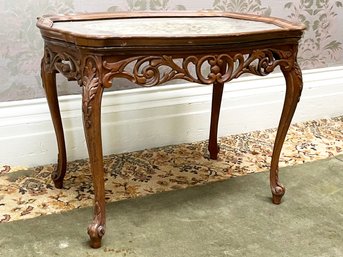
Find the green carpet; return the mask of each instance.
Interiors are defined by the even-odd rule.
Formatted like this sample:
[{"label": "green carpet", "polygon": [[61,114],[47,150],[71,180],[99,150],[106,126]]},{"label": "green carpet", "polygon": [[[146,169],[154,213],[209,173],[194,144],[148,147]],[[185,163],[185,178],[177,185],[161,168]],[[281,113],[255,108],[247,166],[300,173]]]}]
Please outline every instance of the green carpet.
[{"label": "green carpet", "polygon": [[91,208],[80,209],[60,214],[41,217],[28,220],[0,224],[0,256],[8,257],[33,256],[93,256],[178,257],[208,257],[245,256],[262,257],[283,256],[336,257],[343,256],[343,163],[335,158],[281,169],[280,176],[287,189],[283,203],[277,207],[271,203],[268,179],[268,173],[253,174],[207,185],[153,195],[146,197],[107,204],[107,228],[102,248],[96,250],[88,248],[88,238],[86,230],[92,212]]}]

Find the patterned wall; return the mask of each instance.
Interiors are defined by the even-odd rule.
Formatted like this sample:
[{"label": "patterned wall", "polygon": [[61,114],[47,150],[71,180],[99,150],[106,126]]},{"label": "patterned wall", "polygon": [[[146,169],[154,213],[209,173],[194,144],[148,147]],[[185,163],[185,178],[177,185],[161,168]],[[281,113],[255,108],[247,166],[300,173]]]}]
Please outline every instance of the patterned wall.
[{"label": "patterned wall", "polygon": [[[199,0],[195,1],[179,0],[102,0],[94,1],[72,0],[20,0],[14,1],[0,0],[0,13],[2,20],[0,28],[0,101],[6,101],[39,98],[44,96],[40,80],[39,70],[43,44],[38,30],[35,26],[35,18],[43,14],[102,11],[126,11],[161,10],[165,11],[172,10],[216,10],[252,13],[282,17],[290,20],[302,22],[307,25],[307,31],[302,41],[299,57],[299,61],[303,69],[307,69],[339,65],[343,65],[343,29],[338,25],[343,23],[343,6],[342,1],[328,0],[246,0]],[[68,84],[64,79],[59,79],[61,85],[59,89],[61,94],[71,94],[79,92],[79,87]]]}]

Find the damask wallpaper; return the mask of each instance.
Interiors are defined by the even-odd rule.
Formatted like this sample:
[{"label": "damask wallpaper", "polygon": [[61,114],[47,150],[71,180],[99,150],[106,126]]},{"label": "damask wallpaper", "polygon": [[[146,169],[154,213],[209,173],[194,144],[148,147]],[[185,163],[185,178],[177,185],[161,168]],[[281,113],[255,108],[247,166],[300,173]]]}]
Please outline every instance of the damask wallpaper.
[{"label": "damask wallpaper", "polygon": [[[173,10],[215,10],[241,12],[268,15],[285,18],[289,20],[299,21],[307,25],[307,30],[300,46],[299,61],[303,69],[308,69],[339,65],[343,65],[343,30],[340,24],[343,24],[343,6],[342,1],[330,0],[247,0],[196,0],[103,0],[94,1],[72,0],[20,0],[14,1],[0,0],[0,13],[2,20],[0,27],[0,101],[8,101],[39,98],[44,96],[40,78],[40,61],[43,47],[43,43],[38,30],[35,26],[36,17],[45,14],[104,11],[133,11],[156,10],[166,11]],[[80,90],[75,84],[71,85],[63,79],[59,79],[59,88],[60,94],[71,94],[76,93]]]}]

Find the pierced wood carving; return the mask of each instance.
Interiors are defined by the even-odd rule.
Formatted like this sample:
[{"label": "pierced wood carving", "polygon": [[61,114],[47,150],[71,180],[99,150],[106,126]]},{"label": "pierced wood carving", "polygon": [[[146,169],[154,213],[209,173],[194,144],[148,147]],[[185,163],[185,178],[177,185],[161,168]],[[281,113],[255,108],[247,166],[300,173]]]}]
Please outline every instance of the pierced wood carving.
[{"label": "pierced wood carving", "polygon": [[47,47],[45,47],[44,52],[43,62],[46,66],[46,70],[49,72],[58,72],[64,75],[69,81],[76,80],[80,86],[81,82],[81,77],[80,66],[81,64],[80,59],[68,53],[64,52],[55,53]]},{"label": "pierced wood carving", "polygon": [[[103,76],[103,83],[105,87],[111,87],[113,78],[125,78],[141,86],[154,86],[176,79],[181,79],[202,84],[224,83],[240,76],[245,73],[249,73],[261,76],[264,76],[270,73],[278,66],[283,66],[288,70],[293,64],[292,58],[293,54],[292,51],[284,51],[269,49],[263,50],[255,50],[248,54],[237,53],[233,54],[208,55],[202,56],[190,56],[183,58],[175,58],[166,55],[158,56],[141,56],[128,58],[117,62],[112,62],[103,61],[103,68],[109,71]],[[224,74],[220,72],[222,66],[226,67]],[[181,64],[177,63],[176,59],[181,59]],[[210,69],[203,69],[207,65]]]}]

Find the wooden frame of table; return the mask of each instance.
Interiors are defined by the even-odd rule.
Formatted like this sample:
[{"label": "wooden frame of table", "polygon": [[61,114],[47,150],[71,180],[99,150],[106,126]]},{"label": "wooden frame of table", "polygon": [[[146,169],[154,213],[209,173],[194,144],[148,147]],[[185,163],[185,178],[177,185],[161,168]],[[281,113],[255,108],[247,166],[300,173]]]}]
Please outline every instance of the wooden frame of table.
[{"label": "wooden frame of table", "polygon": [[[56,86],[56,73],[61,73],[69,80],[75,80],[82,88],[82,106],[84,129],[88,149],[95,194],[94,218],[88,229],[91,247],[96,248],[101,247],[101,239],[105,232],[105,198],[104,175],[101,130],[101,101],[104,89],[111,87],[113,78],[124,78],[142,86],[155,86],[174,79],[182,79],[201,84],[213,85],[213,94],[210,132],[208,149],[211,159],[217,159],[219,148],[217,141],[217,130],[224,83],[247,73],[263,76],[272,72],[279,66],[286,80],[286,92],[284,105],[274,145],[270,170],[270,182],[273,203],[279,204],[286,188],[278,180],[278,163],[283,144],[302,91],[302,76],[297,60],[298,43],[305,29],[303,25],[295,24],[281,19],[224,12],[184,12],[170,13],[143,13],[104,13],[46,16],[39,18],[37,23],[45,42],[43,58],[41,64],[41,75],[58,143],[58,166],[51,176],[57,188],[62,188],[67,165],[67,161],[64,136],[59,107]],[[199,18],[216,18],[218,22],[230,22],[237,25],[223,24],[234,30],[230,32],[216,32],[215,21],[213,28],[198,33],[191,30],[189,25],[184,28],[186,32],[170,31],[153,31],[153,26],[125,34],[126,26],[121,27],[122,32],[110,33],[101,27],[102,22],[111,25],[107,30],[116,28],[115,22],[129,22],[143,19],[147,22],[161,19],[168,19],[169,25],[176,19],[186,18],[185,22],[196,23]],[[99,32],[89,33],[78,31],[78,27],[85,26],[84,30],[91,26],[100,28]],[[240,32],[237,24],[241,23],[244,30]],[[94,21],[101,22],[94,25]],[[264,26],[268,29],[258,28]]]}]

